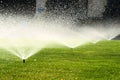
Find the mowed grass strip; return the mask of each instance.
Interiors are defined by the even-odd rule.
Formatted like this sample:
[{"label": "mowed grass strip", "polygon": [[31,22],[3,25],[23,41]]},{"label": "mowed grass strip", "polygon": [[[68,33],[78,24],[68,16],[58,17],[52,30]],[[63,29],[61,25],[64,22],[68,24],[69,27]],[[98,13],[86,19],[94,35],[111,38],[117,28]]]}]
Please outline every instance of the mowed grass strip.
[{"label": "mowed grass strip", "polygon": [[102,41],[95,44],[90,43],[90,44],[83,45],[74,49],[66,48],[68,47],[60,48],[45,48],[29,58],[30,59],[27,59],[25,64],[21,62],[23,61],[22,60],[6,51],[2,49],[0,51],[0,80],[120,80],[120,41],[115,40],[117,41],[112,40],[114,41]]}]

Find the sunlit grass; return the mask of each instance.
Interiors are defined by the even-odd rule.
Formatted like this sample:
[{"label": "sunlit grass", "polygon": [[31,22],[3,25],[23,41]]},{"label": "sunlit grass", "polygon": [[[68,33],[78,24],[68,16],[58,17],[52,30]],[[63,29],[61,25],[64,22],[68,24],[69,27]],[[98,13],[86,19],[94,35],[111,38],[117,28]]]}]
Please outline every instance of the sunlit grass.
[{"label": "sunlit grass", "polygon": [[15,56],[10,54],[6,51],[2,49],[0,51],[0,80],[119,80],[120,78],[120,41],[103,41],[96,44],[87,44],[80,47],[74,48],[76,49],[71,49],[66,47],[62,48],[46,48],[42,50],[33,56],[26,60],[26,64],[22,63],[22,60]]}]

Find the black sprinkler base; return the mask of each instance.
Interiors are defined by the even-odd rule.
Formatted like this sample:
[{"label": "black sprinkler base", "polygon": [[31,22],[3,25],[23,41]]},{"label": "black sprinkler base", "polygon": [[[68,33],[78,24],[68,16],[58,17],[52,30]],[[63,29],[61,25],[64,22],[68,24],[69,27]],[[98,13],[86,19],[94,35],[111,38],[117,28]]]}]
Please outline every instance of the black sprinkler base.
[{"label": "black sprinkler base", "polygon": [[25,63],[25,59],[23,59],[23,63]]}]

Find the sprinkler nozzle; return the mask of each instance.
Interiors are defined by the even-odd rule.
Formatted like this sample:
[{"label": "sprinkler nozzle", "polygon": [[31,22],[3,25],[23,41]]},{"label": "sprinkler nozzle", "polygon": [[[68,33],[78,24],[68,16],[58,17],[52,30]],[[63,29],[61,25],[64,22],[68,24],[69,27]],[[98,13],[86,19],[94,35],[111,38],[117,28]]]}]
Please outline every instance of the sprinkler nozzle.
[{"label": "sprinkler nozzle", "polygon": [[72,50],[75,48],[70,48]]},{"label": "sprinkler nozzle", "polygon": [[25,59],[23,59],[23,63],[25,63]]}]

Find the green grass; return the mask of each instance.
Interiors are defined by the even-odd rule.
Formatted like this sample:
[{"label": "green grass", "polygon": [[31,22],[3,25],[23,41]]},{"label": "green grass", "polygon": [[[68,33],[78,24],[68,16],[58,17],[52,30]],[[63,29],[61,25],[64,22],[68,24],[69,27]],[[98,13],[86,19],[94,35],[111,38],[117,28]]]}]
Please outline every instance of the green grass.
[{"label": "green grass", "polygon": [[46,48],[39,52],[33,56],[29,58],[25,64],[22,63],[22,60],[21,60],[15,56],[10,54],[6,51],[1,49],[0,52],[0,80],[120,80],[120,41],[103,41],[96,44],[89,44],[78,47],[74,49],[66,48]]}]

